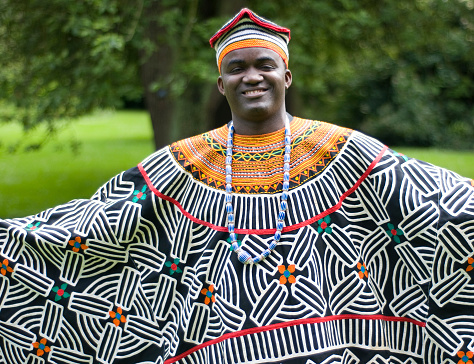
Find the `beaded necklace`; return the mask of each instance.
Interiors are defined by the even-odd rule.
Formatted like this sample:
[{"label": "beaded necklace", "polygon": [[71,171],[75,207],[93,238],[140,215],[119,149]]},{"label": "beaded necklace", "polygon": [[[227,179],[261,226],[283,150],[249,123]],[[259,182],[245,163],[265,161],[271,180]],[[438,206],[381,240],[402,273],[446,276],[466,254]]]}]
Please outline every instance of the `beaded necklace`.
[{"label": "beaded necklace", "polygon": [[269,256],[271,252],[275,249],[280,240],[286,214],[289,185],[289,180],[291,144],[291,131],[288,116],[285,121],[285,136],[284,140],[285,144],[284,162],[283,187],[280,202],[280,207],[277,222],[277,227],[272,241],[267,248],[258,255],[253,257],[248,253],[244,251],[237,241],[237,237],[235,233],[235,221],[232,200],[232,161],[234,129],[233,122],[230,122],[227,141],[226,158],[226,197],[225,195],[228,229],[233,250],[238,254],[239,262],[247,264],[258,263]]}]

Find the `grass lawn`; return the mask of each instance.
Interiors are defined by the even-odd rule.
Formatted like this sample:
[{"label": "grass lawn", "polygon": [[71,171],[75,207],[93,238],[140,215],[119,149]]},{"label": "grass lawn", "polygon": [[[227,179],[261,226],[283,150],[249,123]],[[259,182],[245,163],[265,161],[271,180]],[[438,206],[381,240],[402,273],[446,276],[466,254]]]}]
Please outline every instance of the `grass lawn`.
[{"label": "grass lawn", "polygon": [[[27,152],[7,153],[7,146],[14,140],[18,140],[22,133],[20,127],[8,124],[0,126],[0,198],[0,218],[24,216],[30,215],[76,198],[88,198],[105,182],[120,171],[134,166],[154,150],[151,138],[151,128],[148,113],[140,111],[132,111],[108,112],[104,111],[81,119],[66,126],[43,148],[37,151]],[[76,140],[80,144],[77,151],[72,150],[69,145]],[[29,141],[37,138],[41,131],[37,131],[28,136]]]},{"label": "grass lawn", "polygon": [[393,149],[410,157],[420,159],[456,172],[460,175],[474,179],[474,151],[464,151],[444,150],[432,148],[420,148],[396,147],[391,149]]},{"label": "grass lawn", "polygon": [[[88,198],[105,182],[119,172],[134,166],[152,152],[151,130],[148,113],[140,111],[122,111],[118,112],[101,112],[70,124],[57,134],[54,139],[39,151],[8,153],[8,145],[22,136],[21,129],[15,125],[0,125],[0,218],[27,216],[76,198]],[[447,151],[434,149],[404,148],[393,148],[398,152],[453,170],[464,176],[474,178],[474,152]],[[37,139],[40,131],[26,136],[29,141]],[[68,145],[78,141],[79,149],[75,152]]]}]

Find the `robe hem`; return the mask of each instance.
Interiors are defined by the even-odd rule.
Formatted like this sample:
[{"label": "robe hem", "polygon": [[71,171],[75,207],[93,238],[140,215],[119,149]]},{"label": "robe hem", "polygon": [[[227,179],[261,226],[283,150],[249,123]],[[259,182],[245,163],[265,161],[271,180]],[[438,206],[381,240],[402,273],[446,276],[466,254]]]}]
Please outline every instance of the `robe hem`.
[{"label": "robe hem", "polygon": [[426,322],[424,322],[405,317],[400,317],[381,315],[368,315],[346,314],[339,315],[335,315],[331,316],[302,319],[286,322],[259,327],[251,328],[225,334],[215,339],[203,343],[194,347],[179,355],[164,361],[164,364],[171,364],[176,362],[195,352],[212,345],[217,344],[225,340],[263,332],[270,331],[295,326],[309,324],[321,323],[340,320],[350,320],[354,319],[359,320],[377,320],[389,322],[403,322],[410,323],[423,328],[426,327]]}]

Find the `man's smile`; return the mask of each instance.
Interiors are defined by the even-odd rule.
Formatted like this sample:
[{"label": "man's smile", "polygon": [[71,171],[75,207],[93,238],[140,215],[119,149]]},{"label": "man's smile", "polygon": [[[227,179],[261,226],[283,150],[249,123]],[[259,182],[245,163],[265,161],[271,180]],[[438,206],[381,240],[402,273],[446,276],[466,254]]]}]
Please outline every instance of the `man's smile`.
[{"label": "man's smile", "polygon": [[255,89],[251,90],[248,90],[243,92],[243,95],[250,97],[255,97],[260,96],[266,92],[268,90],[266,89]]},{"label": "man's smile", "polygon": [[[287,69],[284,61],[277,52],[267,48],[259,47],[251,47],[232,50],[222,60],[221,69],[222,75],[217,79],[219,91],[226,97],[232,112],[232,119],[239,133],[253,135],[258,131],[262,133],[270,128],[273,132],[280,129],[284,125],[280,122],[286,118],[285,99],[285,91],[291,84],[291,72]],[[243,128],[249,127],[246,132]],[[268,123],[268,128],[263,126]]]}]

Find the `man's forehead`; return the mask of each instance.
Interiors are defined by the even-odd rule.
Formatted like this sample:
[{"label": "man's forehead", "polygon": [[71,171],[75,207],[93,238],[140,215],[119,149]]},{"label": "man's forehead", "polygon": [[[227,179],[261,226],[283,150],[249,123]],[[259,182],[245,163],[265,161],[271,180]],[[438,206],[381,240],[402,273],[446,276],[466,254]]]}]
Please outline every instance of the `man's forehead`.
[{"label": "man's forehead", "polygon": [[284,63],[283,59],[281,59],[280,55],[273,50],[261,47],[253,47],[251,48],[242,48],[234,50],[230,52],[223,58],[222,63],[223,65],[227,65],[237,63],[253,63],[267,61],[272,61],[276,63],[280,62],[279,60]]}]

